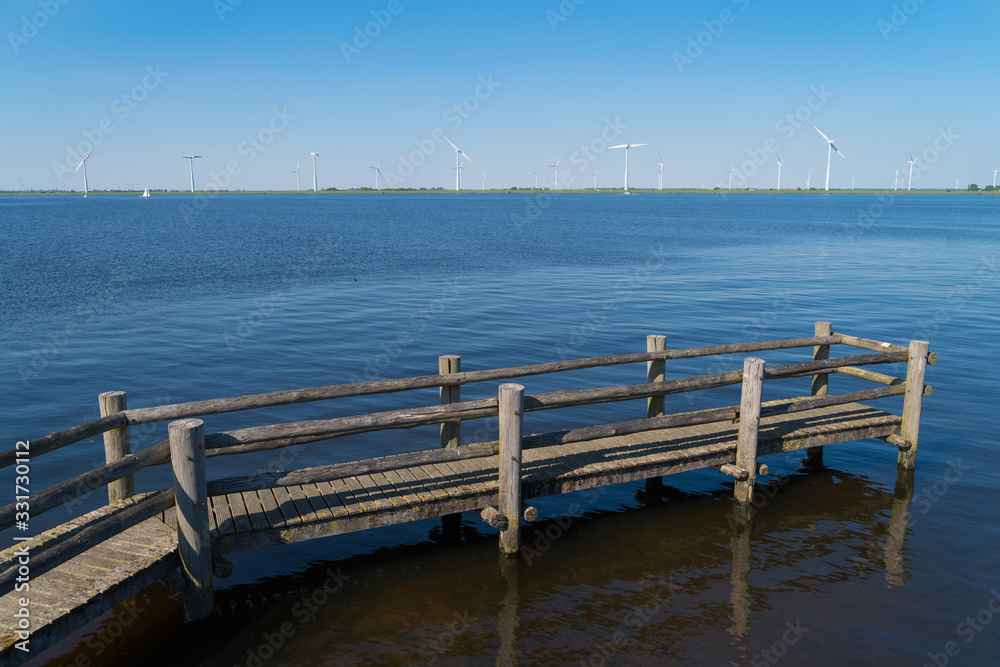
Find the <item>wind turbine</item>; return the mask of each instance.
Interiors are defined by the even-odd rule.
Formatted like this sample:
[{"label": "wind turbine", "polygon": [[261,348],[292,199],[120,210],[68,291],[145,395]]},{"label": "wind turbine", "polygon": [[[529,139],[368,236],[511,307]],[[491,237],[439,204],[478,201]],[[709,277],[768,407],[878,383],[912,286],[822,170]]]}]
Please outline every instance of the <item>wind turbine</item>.
[{"label": "wind turbine", "polygon": [[535,177],[535,188],[537,191],[538,187],[538,179],[539,175],[537,171],[533,171],[533,173]]},{"label": "wind turbine", "polygon": [[547,166],[554,169],[554,178],[555,178],[553,190],[558,190],[558,168],[561,161],[561,155],[557,160],[555,164]]},{"label": "wind turbine", "polygon": [[780,190],[780,182],[782,163],[787,160],[781,160],[780,157],[776,155],[777,159],[778,171],[777,186],[776,190]]},{"label": "wind turbine", "polygon": [[380,166],[384,158],[382,158],[377,164],[376,166],[372,166],[368,167],[375,171],[375,179],[376,191],[380,191],[380,185],[379,178],[381,174],[380,170]]},{"label": "wind turbine", "polygon": [[598,189],[597,184],[597,180],[598,172],[594,172],[592,175],[594,178],[594,190],[597,191]]},{"label": "wind turbine", "polygon": [[731,169],[727,172],[729,176],[729,181],[728,190],[730,190],[731,192],[732,182],[732,178],[733,170]]},{"label": "wind turbine", "polygon": [[624,192],[628,194],[628,152],[631,147],[636,147],[648,145],[647,143],[642,143],[638,144],[625,144],[608,147],[611,149],[625,148],[625,165],[624,188]]},{"label": "wind turbine", "polygon": [[844,157],[842,153],[834,146],[834,141],[830,139],[815,126],[814,127],[828,143],[828,161],[826,179],[826,185],[825,189],[829,191],[830,170],[832,154],[834,150],[842,157]]},{"label": "wind turbine", "polygon": [[913,166],[915,161],[911,153],[909,153],[910,157],[909,164],[910,165],[909,172],[908,191],[910,191],[912,186],[912,176]]},{"label": "wind turbine", "polygon": [[86,197],[88,193],[88,185],[86,165],[87,160],[93,152],[93,147],[89,153],[83,158],[74,171],[75,172],[79,170],[82,165],[84,172],[84,186],[85,188],[84,197]]},{"label": "wind turbine", "polygon": [[22,193],[27,191],[26,190],[25,187],[27,184],[26,182],[19,178],[18,180],[19,180],[21,185],[21,189]]},{"label": "wind turbine", "polygon": [[807,192],[810,188],[811,174],[814,169],[811,169],[807,171]]},{"label": "wind turbine", "polygon": [[297,161],[296,170],[289,172],[296,175],[296,181],[297,191],[300,191],[300,182],[299,178],[301,173],[304,173],[300,171],[300,162]]},{"label": "wind turbine", "polygon": [[658,156],[660,160],[659,164],[658,177],[659,182],[658,185],[658,189],[662,192],[662,176],[663,168],[666,163],[662,159],[662,155],[658,152]]},{"label": "wind turbine", "polygon": [[472,163],[472,160],[460,149],[453,143],[445,137],[445,140],[454,148],[456,155],[456,191],[461,191],[461,172],[463,168],[461,161],[463,157]]},{"label": "wind turbine", "polygon": [[195,191],[194,186],[193,163],[193,160],[201,158],[203,156],[195,155],[191,155],[189,156],[184,156],[183,160],[184,159],[189,159],[190,172],[191,186],[191,190],[192,194]]},{"label": "wind turbine", "polygon": [[486,176],[486,172],[484,170],[482,177],[482,191],[486,191],[486,184],[487,180]]},{"label": "wind turbine", "polygon": [[311,152],[313,168],[313,176],[314,192],[318,191],[317,175],[316,166],[316,159],[319,155],[318,152]]},{"label": "wind turbine", "polygon": [[995,168],[993,171],[994,173],[994,179],[993,183],[994,189],[996,186],[997,174],[1000,169]]},{"label": "wind turbine", "polygon": [[895,170],[894,182],[894,186],[893,190],[895,191],[897,190],[897,186],[899,170],[897,170],[899,169]]}]

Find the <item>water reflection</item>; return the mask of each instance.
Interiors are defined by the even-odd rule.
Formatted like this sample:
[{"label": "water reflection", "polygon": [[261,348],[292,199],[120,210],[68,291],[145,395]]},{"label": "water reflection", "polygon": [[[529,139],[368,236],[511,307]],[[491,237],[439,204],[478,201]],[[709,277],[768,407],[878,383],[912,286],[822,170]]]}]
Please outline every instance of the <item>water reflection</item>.
[{"label": "water reflection", "polygon": [[[657,663],[670,660],[692,664],[720,664],[747,660],[774,640],[773,610],[795,607],[807,622],[819,611],[821,594],[844,582],[855,586],[874,581],[901,585],[908,575],[903,554],[913,484],[912,473],[901,478],[894,495],[863,477],[827,469],[807,474],[800,472],[760,485],[758,506],[749,514],[734,511],[729,490],[692,494],[667,485],[637,485],[643,506],[554,519],[526,527],[522,542],[536,550],[529,558],[505,559],[498,556],[496,537],[472,514],[464,514],[459,544],[444,536],[439,522],[428,523],[428,539],[420,544],[392,547],[337,562],[318,562],[303,573],[232,586],[217,592],[218,614],[206,629],[181,629],[163,618],[179,611],[176,599],[154,591],[156,612],[138,616],[129,632],[102,650],[101,664],[126,665],[140,650],[147,666],[187,663],[212,665],[491,664],[509,665]],[[94,658],[84,638],[77,651],[51,664],[69,664],[78,654]],[[329,581],[337,575],[343,584],[331,591]]]}]

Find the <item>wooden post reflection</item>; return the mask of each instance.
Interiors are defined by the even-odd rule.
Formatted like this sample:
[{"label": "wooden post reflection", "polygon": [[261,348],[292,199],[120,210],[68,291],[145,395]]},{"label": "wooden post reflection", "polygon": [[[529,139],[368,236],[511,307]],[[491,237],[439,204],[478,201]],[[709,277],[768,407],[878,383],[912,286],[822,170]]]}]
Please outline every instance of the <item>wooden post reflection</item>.
[{"label": "wooden post reflection", "polygon": [[517,642],[517,638],[519,623],[519,559],[500,556],[500,568],[506,583],[506,591],[499,614],[498,627],[500,644],[496,665],[520,665],[520,655]]},{"label": "wooden post reflection", "polygon": [[888,528],[888,535],[885,542],[884,556],[885,562],[885,577],[888,585],[905,585],[905,569],[902,552],[910,517],[910,505],[912,501],[914,492],[914,470],[901,468],[898,471]]},{"label": "wooden post reflection", "polygon": [[732,572],[731,579],[732,589],[730,601],[733,611],[733,624],[729,629],[730,634],[739,638],[746,638],[749,634],[749,623],[750,611],[748,578],[751,560],[750,529],[750,507],[734,503],[731,525],[732,529],[730,541],[732,564]]}]

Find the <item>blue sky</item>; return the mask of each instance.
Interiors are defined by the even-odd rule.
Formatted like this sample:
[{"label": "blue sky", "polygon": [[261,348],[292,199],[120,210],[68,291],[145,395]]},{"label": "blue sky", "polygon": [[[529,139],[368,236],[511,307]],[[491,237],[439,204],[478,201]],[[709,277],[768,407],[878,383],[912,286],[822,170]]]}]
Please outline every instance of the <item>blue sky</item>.
[{"label": "blue sky", "polygon": [[891,187],[896,169],[906,176],[909,151],[917,157],[914,188],[990,183],[1000,160],[997,48],[1000,2],[990,1],[878,0],[804,3],[722,0],[695,3],[576,0],[529,2],[422,2],[407,0],[278,3],[249,0],[187,0],[161,1],[5,0],[0,11],[3,90],[0,189],[61,187],[82,190],[82,172],[71,173],[80,150],[95,146],[87,170],[92,189],[135,183],[153,188],[188,188],[188,153],[205,156],[195,164],[197,188],[295,188],[294,168],[301,165],[303,189],[312,185],[311,151],[318,151],[318,185],[345,188],[374,185],[373,165],[381,159],[384,179],[409,187],[455,187],[455,154],[441,139],[445,134],[474,160],[463,172],[465,187],[480,188],[485,170],[491,187],[530,186],[538,170],[540,186],[552,186],[553,164],[560,157],[560,186],[590,187],[596,170],[600,186],[622,186],[625,155],[607,144],[649,142],[629,152],[630,185],[656,187],[658,152],[665,159],[664,187],[726,185],[732,168],[735,187],[775,187],[778,155],[783,159],[782,187],[805,187],[806,169],[813,169],[812,186],[824,184],[827,145],[811,126],[818,125],[847,157],[833,156],[831,187]]}]

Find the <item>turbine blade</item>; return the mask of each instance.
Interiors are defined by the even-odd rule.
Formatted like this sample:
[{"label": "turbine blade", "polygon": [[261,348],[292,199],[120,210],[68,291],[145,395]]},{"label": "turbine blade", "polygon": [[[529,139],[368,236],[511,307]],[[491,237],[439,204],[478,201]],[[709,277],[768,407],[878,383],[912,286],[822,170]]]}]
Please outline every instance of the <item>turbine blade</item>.
[{"label": "turbine blade", "polygon": [[621,144],[623,145],[610,146],[609,149],[613,149],[624,148],[628,147],[628,144]]},{"label": "turbine blade", "polygon": [[830,144],[834,151],[836,151],[841,157],[845,157],[843,155],[831,141]]},{"label": "turbine blade", "polygon": [[463,152],[465,151],[459,151],[459,152],[461,155],[463,157],[471,163],[473,162],[466,153]]},{"label": "turbine blade", "polygon": [[633,144],[629,145],[632,147],[645,146],[649,144],[647,143],[640,143],[638,144]]},{"label": "turbine blade", "polygon": [[561,155],[557,160],[557,161],[554,166],[554,167],[558,167],[561,161]]},{"label": "turbine blade", "polygon": [[460,149],[446,137],[444,137],[447,142],[453,147],[456,152],[460,152]]},{"label": "turbine blade", "polygon": [[815,128],[819,134],[828,142],[832,143],[831,141],[818,127],[814,126],[814,130]]}]

